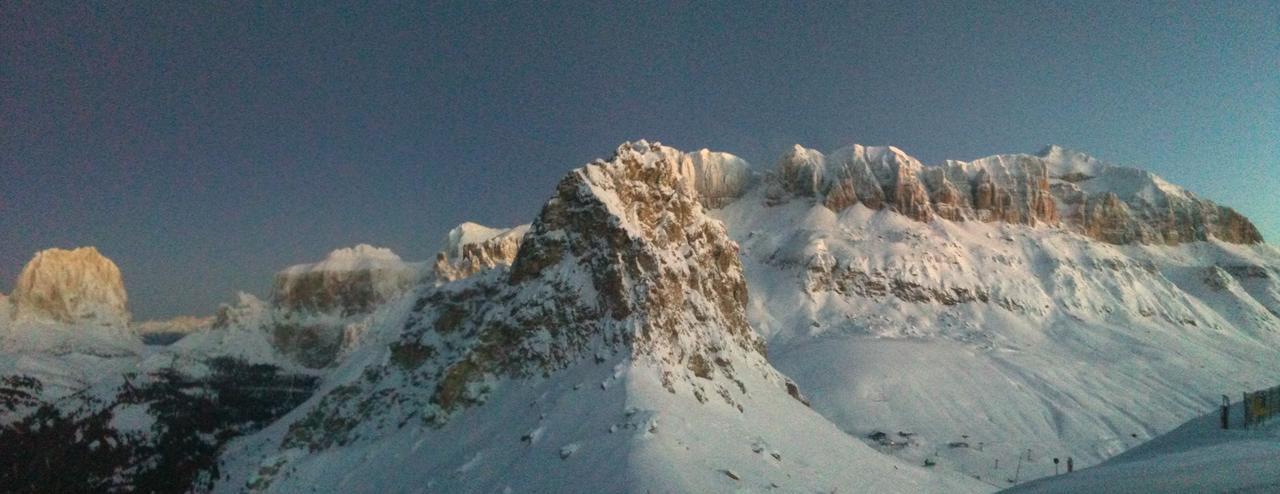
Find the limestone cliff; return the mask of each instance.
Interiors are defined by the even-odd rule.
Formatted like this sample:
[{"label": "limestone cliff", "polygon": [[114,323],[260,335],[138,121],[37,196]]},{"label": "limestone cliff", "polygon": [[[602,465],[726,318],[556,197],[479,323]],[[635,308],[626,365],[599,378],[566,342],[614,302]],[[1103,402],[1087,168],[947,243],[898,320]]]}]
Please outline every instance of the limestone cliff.
[{"label": "limestone cliff", "polygon": [[854,144],[826,155],[797,145],[782,157],[776,171],[767,179],[766,203],[777,204],[800,198],[810,198],[838,213],[858,203],[874,210],[886,208],[925,223],[936,217],[951,221],[975,221],[1058,226],[1113,244],[1146,243],[1176,244],[1213,238],[1232,243],[1252,244],[1263,241],[1255,226],[1234,210],[1209,202],[1142,170],[1106,164],[1084,154],[1052,145],[1036,155],[997,155],[968,162],[948,161],[938,166],[926,166],[895,147],[866,147]]},{"label": "limestone cliff", "polygon": [[127,296],[119,268],[109,259],[103,256],[93,247],[83,247],[72,250],[50,249],[40,252],[23,268],[10,299],[14,305],[13,318],[43,320],[68,324],[91,322],[126,327],[130,318],[127,309]]},{"label": "limestone cliff", "polygon": [[468,222],[457,226],[449,232],[446,239],[445,247],[437,254],[433,269],[436,280],[442,282],[454,281],[468,277],[485,270],[500,266],[510,266],[530,225],[522,225],[508,229],[495,229]]}]

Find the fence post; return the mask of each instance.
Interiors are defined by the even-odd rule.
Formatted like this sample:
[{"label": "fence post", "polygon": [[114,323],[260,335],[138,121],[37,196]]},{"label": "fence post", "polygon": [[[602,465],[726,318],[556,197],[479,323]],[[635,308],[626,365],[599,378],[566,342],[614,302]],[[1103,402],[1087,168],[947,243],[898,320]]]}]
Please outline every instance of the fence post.
[{"label": "fence post", "polygon": [[1247,428],[1250,426],[1250,421],[1249,402],[1248,398],[1249,393],[1247,391],[1242,394],[1242,407],[1243,411],[1244,427]]},{"label": "fence post", "polygon": [[1222,395],[1221,416],[1221,425],[1222,429],[1229,429],[1229,399],[1227,395]]}]

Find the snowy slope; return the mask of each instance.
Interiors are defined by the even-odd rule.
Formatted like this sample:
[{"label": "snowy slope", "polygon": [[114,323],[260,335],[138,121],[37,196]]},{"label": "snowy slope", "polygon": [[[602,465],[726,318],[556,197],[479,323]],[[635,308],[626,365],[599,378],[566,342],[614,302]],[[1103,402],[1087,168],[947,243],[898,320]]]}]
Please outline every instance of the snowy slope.
[{"label": "snowy slope", "polygon": [[[1178,428],[1092,468],[1021,485],[1008,491],[1012,493],[1148,493],[1171,492],[1226,493],[1267,493],[1280,491],[1280,468],[1275,464],[1280,456],[1280,421],[1273,420],[1256,428],[1223,430],[1219,428],[1220,414],[1216,411],[1187,422]],[[1231,409],[1231,418],[1238,421],[1243,414],[1238,402]]]},{"label": "snowy slope", "polygon": [[[1280,374],[1280,250],[1263,243],[1247,219],[1146,172],[1108,164],[1062,147],[928,167],[898,148],[851,145],[826,154],[796,145],[772,171],[759,173],[733,155],[704,150],[688,154],[642,140],[566,175],[533,223],[503,230],[465,222],[448,234],[434,264],[406,262],[388,250],[362,244],[280,272],[270,302],[244,294],[207,324],[168,347],[143,347],[130,329],[120,276],[101,261],[51,264],[26,293],[0,300],[0,433],[0,452],[31,467],[23,485],[39,487],[50,457],[84,462],[85,479],[126,479],[138,488],[266,492],[989,492],[1054,473],[1050,458],[1072,456],[1078,468],[1097,464],[1163,433],[1211,408],[1219,395],[1273,385]],[[1159,471],[1163,462],[1212,467],[1213,453],[1254,463],[1275,444],[1251,436],[1239,445],[1164,439],[1115,458],[1096,478]],[[159,464],[133,456],[163,449]]]},{"label": "snowy slope", "polygon": [[[883,451],[912,461],[930,459],[941,466],[1008,486],[1022,456],[1017,482],[1053,473],[1050,457],[1074,455],[1078,465],[1091,465],[1164,432],[1211,406],[1220,394],[1272,385],[1280,374],[1280,250],[1265,244],[1234,244],[1215,240],[1173,246],[1103,243],[1057,225],[951,220],[919,221],[888,209],[876,211],[858,203],[834,211],[820,198],[798,194],[780,201],[768,180],[785,180],[796,159],[789,155],[775,177],[767,179],[765,185],[712,214],[722,220],[739,245],[752,298],[748,310],[753,326],[769,339],[771,362],[807,390],[815,408],[852,436],[865,437],[880,430],[900,444],[877,445]],[[1111,168],[1095,163],[1088,173],[1103,173]],[[895,435],[899,431],[914,433],[910,440]]]},{"label": "snowy slope", "polygon": [[271,427],[233,443],[224,457],[230,478],[217,486],[221,492],[294,492],[306,486],[330,491],[367,492],[409,489],[424,492],[696,492],[753,491],[978,492],[992,488],[957,474],[932,472],[888,457],[841,433],[803,403],[799,390],[765,361],[762,344],[745,318],[746,287],[735,249],[720,224],[704,216],[697,196],[679,172],[680,154],[669,148],[643,142],[624,144],[611,161],[593,163],[566,176],[529,230],[513,265],[437,287],[423,287],[401,317],[373,327],[368,340],[332,374],[318,395]]}]

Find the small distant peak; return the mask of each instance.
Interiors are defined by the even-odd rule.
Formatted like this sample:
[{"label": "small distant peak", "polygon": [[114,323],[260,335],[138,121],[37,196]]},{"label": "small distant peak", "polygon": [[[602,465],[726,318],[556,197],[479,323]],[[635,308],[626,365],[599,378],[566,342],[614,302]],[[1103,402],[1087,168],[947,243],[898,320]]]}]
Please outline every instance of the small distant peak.
[{"label": "small distant peak", "polygon": [[665,146],[659,142],[640,139],[642,140],[625,142],[618,147],[612,160],[619,160],[623,162],[638,163],[644,166],[651,166],[661,162],[676,163],[686,154],[670,146]]},{"label": "small distant peak", "polygon": [[530,224],[525,224],[510,228],[495,228],[472,222],[465,222],[447,232],[442,252],[450,257],[458,258],[463,255],[463,245],[480,244],[499,237],[513,237],[516,241],[528,231]]},{"label": "small distant peak", "polygon": [[1036,156],[1043,160],[1047,166],[1047,171],[1051,177],[1066,177],[1076,180],[1088,177],[1094,177],[1100,175],[1107,166],[1095,158],[1085,153],[1054,144],[1046,145]]},{"label": "small distant peak", "polygon": [[1054,155],[1059,155],[1063,154],[1066,150],[1065,148],[1056,144],[1048,144],[1043,147],[1036,155],[1042,157],[1046,157]]},{"label": "small distant peak", "polygon": [[378,247],[367,244],[359,244],[353,247],[341,248],[329,253],[324,260],[315,263],[294,265],[287,268],[279,274],[287,276],[311,272],[335,272],[380,269],[394,269],[401,268],[408,265],[390,249]]},{"label": "small distant peak", "polygon": [[63,260],[68,260],[107,259],[93,246],[83,246],[72,249],[50,248],[37,252],[33,259],[40,259],[47,258]]}]

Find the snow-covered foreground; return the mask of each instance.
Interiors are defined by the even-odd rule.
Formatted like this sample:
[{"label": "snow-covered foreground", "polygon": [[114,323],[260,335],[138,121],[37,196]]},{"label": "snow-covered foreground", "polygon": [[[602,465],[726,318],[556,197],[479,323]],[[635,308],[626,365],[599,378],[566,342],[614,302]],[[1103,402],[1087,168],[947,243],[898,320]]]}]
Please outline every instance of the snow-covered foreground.
[{"label": "snow-covered foreground", "polygon": [[[1176,429],[1094,467],[1021,485],[1008,491],[1012,493],[1155,493],[1178,492],[1216,493],[1280,493],[1280,420],[1274,419],[1255,428],[1221,430],[1219,412],[1215,411],[1185,423]],[[1241,405],[1237,403],[1231,407],[1231,417],[1238,427],[1242,415]]]},{"label": "snow-covered foreground", "polygon": [[[437,429],[414,422],[381,439],[313,453],[297,449],[271,453],[299,416],[288,416],[269,429],[227,449],[229,478],[220,484],[219,492],[241,492],[246,486],[261,487],[263,492],[295,492],[312,486],[323,492],[440,492],[444,493],[543,492],[642,493],[647,492],[990,492],[993,488],[960,475],[932,472],[888,457],[841,433],[819,415],[782,393],[755,393],[743,399],[743,413],[722,402],[701,403],[665,390],[656,369],[624,360],[577,365],[549,379],[504,383],[493,399]],[[769,385],[746,377],[748,390]]]}]

